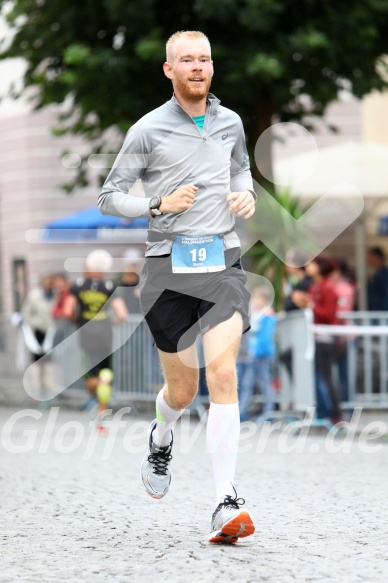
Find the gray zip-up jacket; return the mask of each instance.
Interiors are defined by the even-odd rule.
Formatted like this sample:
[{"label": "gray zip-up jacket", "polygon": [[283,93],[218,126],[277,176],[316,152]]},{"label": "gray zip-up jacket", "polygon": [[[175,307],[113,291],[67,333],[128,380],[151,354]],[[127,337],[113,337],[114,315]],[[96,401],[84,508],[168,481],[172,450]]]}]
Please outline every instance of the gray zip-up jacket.
[{"label": "gray zip-up jacket", "polygon": [[[161,233],[191,235],[224,234],[224,247],[229,248],[240,246],[239,238],[234,231],[235,216],[230,213],[226,197],[230,192],[250,190],[255,198],[242,121],[236,113],[220,105],[220,100],[210,93],[202,132],[173,96],[171,100],[146,115],[130,128],[123,145],[105,182],[98,201],[98,206],[103,214],[125,217],[148,217],[149,229]],[[168,213],[154,217],[150,216],[149,201],[153,195],[167,196],[178,188],[190,183],[198,187],[192,207],[184,212],[178,214]],[[146,256],[166,254],[171,251],[172,240],[167,238],[158,242],[147,241]],[[142,180],[146,197],[139,197],[128,192],[138,178]]]}]

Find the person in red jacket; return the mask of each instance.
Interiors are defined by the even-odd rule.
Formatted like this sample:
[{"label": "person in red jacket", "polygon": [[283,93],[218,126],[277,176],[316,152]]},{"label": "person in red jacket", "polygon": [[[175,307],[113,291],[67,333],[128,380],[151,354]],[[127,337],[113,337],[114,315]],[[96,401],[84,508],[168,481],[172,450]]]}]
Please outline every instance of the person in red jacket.
[{"label": "person in red jacket", "polygon": [[[306,273],[313,280],[306,295],[304,292],[294,292],[293,301],[302,308],[310,306],[313,311],[315,324],[333,325],[338,323],[337,313],[338,307],[338,297],[335,285],[330,276],[335,268],[335,262],[327,257],[320,255],[313,259],[306,267]],[[335,338],[330,333],[316,335],[316,351],[315,351],[318,417],[329,417],[333,424],[341,420],[338,392],[333,379],[332,368],[336,358],[335,347]]]}]

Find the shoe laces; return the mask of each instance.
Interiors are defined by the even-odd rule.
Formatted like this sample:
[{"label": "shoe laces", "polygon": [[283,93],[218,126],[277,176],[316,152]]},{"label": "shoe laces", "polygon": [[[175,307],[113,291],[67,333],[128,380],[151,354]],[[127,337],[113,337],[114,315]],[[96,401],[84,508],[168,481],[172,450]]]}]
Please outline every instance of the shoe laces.
[{"label": "shoe laces", "polygon": [[234,498],[230,495],[226,495],[223,502],[220,502],[213,514],[212,516],[213,520],[217,513],[222,507],[226,508],[230,508],[239,509],[239,506],[245,504],[245,499],[237,497],[237,492],[233,485],[234,494],[235,492],[235,496]]},{"label": "shoe laces", "polygon": [[153,473],[161,475],[167,475],[168,465],[172,458],[172,456],[169,452],[171,451],[170,446],[164,448],[159,448],[148,456],[148,461],[153,467]]}]

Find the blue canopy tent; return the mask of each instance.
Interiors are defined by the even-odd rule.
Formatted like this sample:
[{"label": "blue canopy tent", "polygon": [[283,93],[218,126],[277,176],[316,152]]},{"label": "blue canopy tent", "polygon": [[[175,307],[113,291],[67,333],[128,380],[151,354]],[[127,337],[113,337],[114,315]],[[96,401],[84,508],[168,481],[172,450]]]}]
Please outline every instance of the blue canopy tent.
[{"label": "blue canopy tent", "polygon": [[131,235],[135,235],[134,230],[136,230],[137,238],[145,241],[148,222],[146,218],[135,218],[133,219],[102,215],[100,211],[97,207],[92,207],[70,215],[60,218],[45,225],[41,231],[40,240],[46,242],[77,241],[89,241],[91,240],[100,241],[124,239],[134,239]]}]

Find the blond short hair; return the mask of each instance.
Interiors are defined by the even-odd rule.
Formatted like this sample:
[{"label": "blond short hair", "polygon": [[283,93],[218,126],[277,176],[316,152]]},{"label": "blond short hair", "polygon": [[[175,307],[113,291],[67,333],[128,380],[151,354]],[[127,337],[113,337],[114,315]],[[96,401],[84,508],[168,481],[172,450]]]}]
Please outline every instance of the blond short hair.
[{"label": "blond short hair", "polygon": [[174,53],[173,49],[176,42],[178,40],[181,38],[187,38],[192,40],[203,39],[208,42],[210,49],[210,42],[207,36],[203,33],[199,31],[178,31],[170,36],[166,44],[166,61],[170,63],[174,61]]}]

